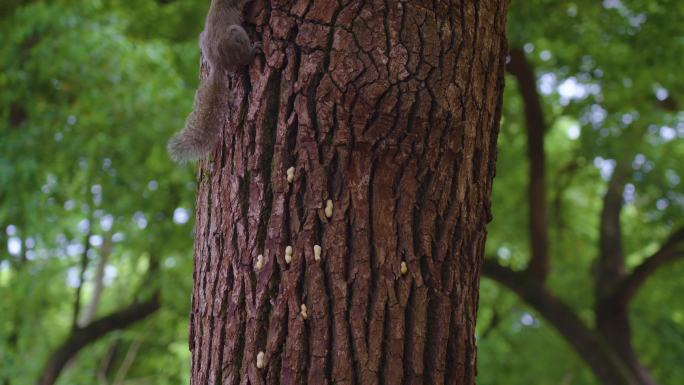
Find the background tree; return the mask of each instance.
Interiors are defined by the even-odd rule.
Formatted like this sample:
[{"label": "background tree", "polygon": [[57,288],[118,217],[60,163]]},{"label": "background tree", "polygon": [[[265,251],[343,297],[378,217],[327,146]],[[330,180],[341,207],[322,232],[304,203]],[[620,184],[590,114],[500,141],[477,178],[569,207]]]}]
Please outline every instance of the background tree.
[{"label": "background tree", "polygon": [[[526,329],[536,329],[545,322],[554,327],[603,384],[644,384],[669,383],[682,375],[673,363],[682,351],[681,338],[666,338],[661,333],[682,336],[680,309],[683,303],[675,297],[679,280],[666,280],[668,274],[657,269],[683,255],[682,193],[679,176],[683,147],[676,139],[684,136],[680,110],[675,101],[682,90],[677,63],[682,52],[681,42],[672,42],[667,53],[655,41],[669,42],[676,33],[666,27],[683,12],[681,5],[667,6],[650,2],[559,3],[539,1],[512,8],[512,24],[529,18],[542,11],[550,22],[512,30],[512,47],[508,70],[514,80],[507,96],[500,175],[507,175],[511,164],[521,171],[527,162],[527,176],[504,180],[495,190],[495,219],[492,225],[491,257],[485,265],[485,274],[520,295],[544,320],[525,312],[514,322]],[[575,359],[564,364],[556,357],[552,358],[556,381],[571,383],[592,381],[578,371]],[[520,200],[527,200],[528,217],[504,215],[520,206]],[[643,303],[667,295],[669,305],[656,309]],[[657,338],[664,348],[656,351],[649,347],[645,337]],[[650,293],[637,293],[651,275]],[[517,234],[526,226],[528,242]],[[527,182],[526,197],[512,191],[526,191],[521,187]],[[511,132],[524,133],[511,142]],[[486,338],[502,338],[490,330]],[[497,199],[497,191],[512,195]],[[519,149],[528,159],[513,153]],[[649,308],[646,319],[642,306]],[[521,331],[527,336],[540,333]],[[489,352],[485,338],[483,351]]]}]

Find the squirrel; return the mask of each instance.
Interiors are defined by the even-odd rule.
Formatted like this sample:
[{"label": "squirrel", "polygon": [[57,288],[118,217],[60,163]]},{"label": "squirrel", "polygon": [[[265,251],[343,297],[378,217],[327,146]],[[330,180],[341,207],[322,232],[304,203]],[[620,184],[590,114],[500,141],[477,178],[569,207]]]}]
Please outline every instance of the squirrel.
[{"label": "squirrel", "polygon": [[196,159],[209,153],[218,142],[224,120],[226,106],[232,96],[226,89],[227,84],[224,71],[234,72],[241,66],[249,65],[261,48],[261,42],[251,43],[246,31],[242,26],[242,16],[245,4],[252,0],[212,0],[206,19],[204,29],[199,36],[199,46],[209,65],[209,76],[201,82],[195,96],[193,111],[189,115],[183,129],[170,139],[167,148],[173,160],[180,163]]}]

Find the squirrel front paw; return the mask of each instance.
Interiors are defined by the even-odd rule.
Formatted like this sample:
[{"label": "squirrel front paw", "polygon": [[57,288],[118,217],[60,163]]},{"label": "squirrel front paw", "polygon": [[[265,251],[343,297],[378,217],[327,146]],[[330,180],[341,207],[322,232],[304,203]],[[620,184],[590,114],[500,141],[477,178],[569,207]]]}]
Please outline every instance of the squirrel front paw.
[{"label": "squirrel front paw", "polygon": [[257,41],[252,44],[251,53],[252,57],[254,57],[261,53],[262,55],[263,53],[263,45],[261,41]]}]

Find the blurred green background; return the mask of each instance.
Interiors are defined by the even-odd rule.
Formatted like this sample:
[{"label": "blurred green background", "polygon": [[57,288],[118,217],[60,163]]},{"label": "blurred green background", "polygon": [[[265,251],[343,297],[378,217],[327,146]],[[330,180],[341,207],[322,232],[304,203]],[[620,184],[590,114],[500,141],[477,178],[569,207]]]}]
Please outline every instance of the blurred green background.
[{"label": "blurred green background", "polygon": [[[166,140],[181,126],[190,109],[198,79],[199,54],[196,41],[209,2],[188,0],[118,0],[3,1],[0,10],[0,385],[34,384],[50,354],[66,339],[75,324],[83,325],[151,295],[151,287],[161,287],[161,307],[151,318],[110,334],[85,347],[60,375],[57,384],[176,384],[189,383],[188,316],[192,283],[192,230],[195,180],[193,168],[172,165],[165,151]],[[535,71],[547,132],[545,137],[549,244],[553,264],[547,287],[570,305],[589,326],[593,323],[593,268],[598,251],[599,217],[608,179],[619,160],[629,168],[622,215],[623,243],[628,269],[656,250],[672,230],[683,225],[684,121],[684,80],[684,1],[591,1],[513,0],[509,17],[509,47],[521,50]],[[507,289],[483,277],[478,330],[479,385],[599,384],[583,362],[549,323]],[[528,163],[525,121],[519,83],[509,75],[506,89],[487,253],[513,269],[525,268],[530,255],[527,206]],[[642,363],[660,384],[684,384],[684,262],[674,262],[651,276],[630,308],[633,342]],[[77,291],[81,297],[78,315],[74,312]]]}]

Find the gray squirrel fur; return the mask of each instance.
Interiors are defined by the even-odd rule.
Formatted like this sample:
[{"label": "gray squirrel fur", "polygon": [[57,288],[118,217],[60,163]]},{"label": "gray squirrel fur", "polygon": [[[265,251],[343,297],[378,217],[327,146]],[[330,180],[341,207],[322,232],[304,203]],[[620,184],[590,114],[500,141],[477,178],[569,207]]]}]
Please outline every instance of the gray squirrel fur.
[{"label": "gray squirrel fur", "polygon": [[170,140],[167,147],[171,157],[175,161],[181,163],[197,159],[209,153],[219,141],[227,104],[232,99],[227,87],[225,72],[234,72],[241,66],[249,65],[262,45],[258,42],[252,44],[242,24],[242,15],[245,4],[251,0],[212,0],[206,19],[204,29],[199,38],[199,45],[209,67],[209,75],[200,84],[196,93],[193,110],[188,117],[184,128]]}]

